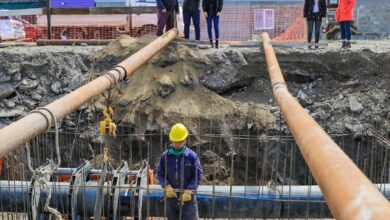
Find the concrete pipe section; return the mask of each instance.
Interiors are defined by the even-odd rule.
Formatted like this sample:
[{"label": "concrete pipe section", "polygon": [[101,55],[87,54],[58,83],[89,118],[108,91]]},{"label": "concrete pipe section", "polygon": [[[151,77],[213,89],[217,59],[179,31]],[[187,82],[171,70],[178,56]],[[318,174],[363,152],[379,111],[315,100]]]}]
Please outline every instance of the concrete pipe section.
[{"label": "concrete pipe section", "polygon": [[270,78],[275,99],[290,129],[311,172],[324,195],[326,201],[334,217],[341,220],[346,219],[350,220],[357,219],[390,219],[390,204],[385,198],[363,173],[329,136],[325,132],[289,92],[285,82],[275,54],[270,41],[268,34],[264,33],[262,36],[264,50]]},{"label": "concrete pipe section", "polygon": [[0,156],[1,156],[16,149],[34,137],[44,132],[53,125],[52,113],[58,122],[76,110],[96,96],[102,93],[113,86],[120,81],[131,75],[155,55],[163,49],[173,40],[178,36],[178,29],[172,29],[149,44],[101,76],[46,106],[37,113],[32,113],[0,130]]}]

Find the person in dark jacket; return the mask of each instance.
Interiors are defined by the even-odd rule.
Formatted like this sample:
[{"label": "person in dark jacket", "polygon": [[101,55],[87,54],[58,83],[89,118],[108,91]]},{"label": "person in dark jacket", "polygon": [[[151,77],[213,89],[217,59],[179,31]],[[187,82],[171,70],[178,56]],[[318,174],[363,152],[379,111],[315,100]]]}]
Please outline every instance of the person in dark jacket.
[{"label": "person in dark jacket", "polygon": [[182,8],[183,8],[184,29],[184,33],[185,39],[189,39],[191,19],[192,19],[195,31],[195,40],[199,41],[200,39],[200,8],[199,10],[200,4],[200,0],[184,0]]},{"label": "person in dark jacket", "polygon": [[[305,0],[304,7],[304,16],[307,20],[308,30],[308,43],[311,43],[313,31],[313,26],[315,30],[315,43],[319,43],[320,33],[321,28],[322,18],[326,16],[327,7],[326,4],[326,0]],[[311,48],[311,46],[308,47]],[[318,46],[315,47],[318,48]]]},{"label": "person in dark jacket", "polygon": [[202,169],[199,158],[196,153],[187,147],[187,143],[188,131],[183,124],[178,123],[173,126],[172,127],[169,134],[169,138],[172,144],[170,145],[168,150],[161,155],[159,163],[157,167],[157,177],[162,188],[165,189],[167,213],[168,220],[198,220],[198,206],[194,193],[201,181]]},{"label": "person in dark jacket", "polygon": [[223,8],[223,0],[203,0],[202,4],[202,8],[207,21],[208,34],[210,42],[211,47],[213,47],[212,26],[213,25],[214,25],[215,35],[215,47],[218,48],[219,46],[219,19],[221,12]]},{"label": "person in dark jacket", "polygon": [[178,13],[179,11],[178,1],[176,0],[156,0],[157,2],[157,28],[156,35],[160,37],[163,33],[164,29],[165,26],[167,32],[168,31],[173,28],[174,28],[174,19],[175,13]]}]

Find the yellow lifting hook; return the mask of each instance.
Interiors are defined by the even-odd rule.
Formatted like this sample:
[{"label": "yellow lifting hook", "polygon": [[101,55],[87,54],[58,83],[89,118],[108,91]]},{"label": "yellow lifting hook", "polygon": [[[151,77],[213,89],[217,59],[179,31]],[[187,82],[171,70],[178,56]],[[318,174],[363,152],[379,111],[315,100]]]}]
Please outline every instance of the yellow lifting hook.
[{"label": "yellow lifting hook", "polygon": [[114,115],[113,109],[110,107],[108,107],[103,110],[103,114],[105,118],[104,120],[100,122],[100,131],[103,136],[107,135],[111,136],[116,137],[116,124],[112,121],[111,117]]}]

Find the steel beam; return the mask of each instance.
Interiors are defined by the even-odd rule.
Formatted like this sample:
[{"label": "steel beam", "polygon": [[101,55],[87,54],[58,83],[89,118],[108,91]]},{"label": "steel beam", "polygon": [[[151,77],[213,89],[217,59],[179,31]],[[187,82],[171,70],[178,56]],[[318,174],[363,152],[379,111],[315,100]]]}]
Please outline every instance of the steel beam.
[{"label": "steel beam", "polygon": [[[59,121],[76,110],[96,96],[113,86],[117,82],[123,80],[127,76],[131,75],[155,55],[169,44],[174,39],[178,36],[178,29],[172,29],[143,48],[101,76],[81,87],[44,107],[52,112],[58,121]],[[52,123],[52,118],[48,111],[44,110],[40,110],[41,114],[37,113],[32,113],[5,127],[0,130],[0,156],[6,153],[14,150],[34,137],[46,131],[46,130]],[[50,120],[49,126],[47,120]],[[42,114],[46,115],[45,118]]]},{"label": "steel beam", "polygon": [[262,36],[265,55],[274,96],[285,119],[289,127],[310,170],[324,195],[327,203],[335,218],[341,220],[346,219],[350,220],[357,219],[390,219],[390,204],[373,184],[340,148],[304,109],[294,97],[289,93],[280,68],[269,38],[268,34],[264,33]]}]

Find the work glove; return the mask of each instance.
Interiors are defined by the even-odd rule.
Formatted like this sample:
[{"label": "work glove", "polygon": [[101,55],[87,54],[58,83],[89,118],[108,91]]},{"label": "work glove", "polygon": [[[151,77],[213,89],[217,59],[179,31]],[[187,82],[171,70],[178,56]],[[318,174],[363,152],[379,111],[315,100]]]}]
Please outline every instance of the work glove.
[{"label": "work glove", "polygon": [[191,190],[184,190],[184,192],[180,198],[179,199],[182,203],[183,205],[186,201],[187,202],[191,201],[191,195],[193,194]]},{"label": "work glove", "polygon": [[165,188],[165,194],[167,197],[168,198],[177,198],[177,195],[174,191],[173,187],[171,185],[167,185]]}]

